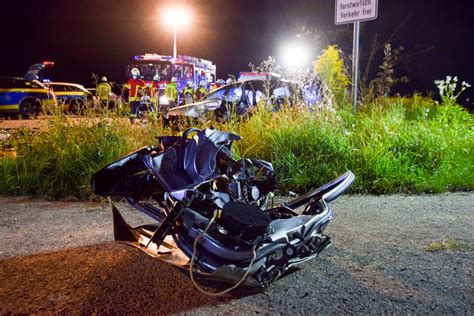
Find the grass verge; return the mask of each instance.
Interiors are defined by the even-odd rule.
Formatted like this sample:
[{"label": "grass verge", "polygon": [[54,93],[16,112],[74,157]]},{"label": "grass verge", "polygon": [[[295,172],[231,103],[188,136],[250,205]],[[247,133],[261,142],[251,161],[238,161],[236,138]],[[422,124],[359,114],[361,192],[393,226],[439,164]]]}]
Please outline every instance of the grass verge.
[{"label": "grass verge", "polygon": [[[433,100],[415,95],[409,98],[384,98],[365,105],[357,115],[344,110],[336,112],[321,109],[286,108],[278,112],[269,112],[261,109],[248,119],[233,119],[224,123],[209,119],[192,124],[202,128],[212,126],[241,135],[244,139],[236,145],[236,155],[254,157],[271,161],[276,169],[282,192],[291,191],[302,192],[321,185],[349,169],[358,177],[351,190],[356,192],[379,193],[410,192],[438,192],[474,189],[474,117],[456,104],[437,105]],[[145,124],[130,124],[128,120],[119,114],[104,112],[100,117],[90,114],[78,122],[72,122],[60,114],[53,116],[46,131],[36,134],[24,128],[8,139],[16,154],[0,156],[0,195],[34,195],[58,198],[66,196],[85,198],[91,195],[89,184],[91,175],[102,167],[130,151],[145,145],[155,145],[155,136],[177,133],[161,126],[158,121],[151,119]],[[186,128],[182,122],[181,129]]]}]

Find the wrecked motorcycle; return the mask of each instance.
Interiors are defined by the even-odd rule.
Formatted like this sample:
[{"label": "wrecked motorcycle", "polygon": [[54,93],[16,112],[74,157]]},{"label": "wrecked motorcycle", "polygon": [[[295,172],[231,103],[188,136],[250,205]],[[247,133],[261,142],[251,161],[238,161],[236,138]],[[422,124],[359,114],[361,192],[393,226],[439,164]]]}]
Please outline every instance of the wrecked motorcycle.
[{"label": "wrecked motorcycle", "polygon": [[[356,177],[349,171],[336,179],[310,192],[277,206],[273,206],[273,193],[276,189],[276,179],[272,165],[265,161],[254,159],[234,159],[231,150],[232,143],[241,138],[237,135],[213,129],[200,130],[192,128],[185,131],[182,136],[168,136],[158,137],[159,145],[155,147],[145,147],[135,151],[103,168],[94,175],[91,181],[92,192],[105,197],[122,197],[133,207],[154,219],[155,223],[134,227],[128,225],[110,198],[112,207],[115,239],[136,247],[154,257],[189,270],[192,281],[198,289],[209,294],[222,294],[242,284],[259,287],[264,287],[279,278],[290,268],[318,256],[330,243],[330,238],[323,233],[332,217],[332,211],[329,204],[346,190]],[[198,284],[195,275],[235,283],[232,287],[220,293],[209,293]]]}]

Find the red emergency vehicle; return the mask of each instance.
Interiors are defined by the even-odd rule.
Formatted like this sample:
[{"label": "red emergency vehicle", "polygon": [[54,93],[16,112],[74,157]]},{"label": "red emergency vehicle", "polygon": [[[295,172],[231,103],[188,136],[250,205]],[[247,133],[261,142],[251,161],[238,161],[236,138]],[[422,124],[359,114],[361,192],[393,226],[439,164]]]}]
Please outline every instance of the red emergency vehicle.
[{"label": "red emergency vehicle", "polygon": [[193,81],[195,89],[201,81],[210,82],[215,82],[216,76],[216,65],[211,61],[200,58],[179,54],[175,61],[172,56],[168,56],[156,54],[148,53],[141,55],[134,56],[134,62],[126,66],[126,78],[129,79],[131,69],[136,68],[140,71],[140,77],[151,86],[154,77],[159,76],[158,84],[159,90],[164,90],[166,86],[171,80],[172,77],[177,77],[177,89],[182,92],[188,81]]}]

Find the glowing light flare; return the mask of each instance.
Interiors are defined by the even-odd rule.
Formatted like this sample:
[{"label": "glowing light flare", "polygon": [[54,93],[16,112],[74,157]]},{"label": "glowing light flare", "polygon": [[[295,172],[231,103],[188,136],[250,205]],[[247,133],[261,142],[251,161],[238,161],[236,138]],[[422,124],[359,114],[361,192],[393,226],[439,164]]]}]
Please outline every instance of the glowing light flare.
[{"label": "glowing light flare", "polygon": [[46,67],[52,67],[54,66],[54,62],[50,61],[43,61],[42,64]]},{"label": "glowing light flare", "polygon": [[292,67],[303,67],[311,64],[311,50],[309,46],[302,42],[291,42],[282,46],[280,53],[281,62],[286,66],[291,68]]},{"label": "glowing light flare", "polygon": [[164,9],[162,12],[162,17],[164,22],[168,25],[174,27],[182,26],[186,26],[190,24],[192,17],[191,11],[187,8],[183,7],[171,7]]}]

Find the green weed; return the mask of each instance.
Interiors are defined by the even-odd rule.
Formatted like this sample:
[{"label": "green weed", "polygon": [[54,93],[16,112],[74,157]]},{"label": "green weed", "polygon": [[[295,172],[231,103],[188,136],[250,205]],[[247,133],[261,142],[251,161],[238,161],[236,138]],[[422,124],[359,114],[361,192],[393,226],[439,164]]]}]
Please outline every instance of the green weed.
[{"label": "green weed", "polygon": [[447,251],[445,252],[452,251],[464,251],[469,249],[469,248],[466,244],[459,242],[452,238],[446,238],[440,241],[436,241],[429,244],[425,247],[425,251],[432,252]]},{"label": "green weed", "polygon": [[91,213],[100,212],[105,210],[105,208],[100,206],[90,206],[92,207],[88,207],[84,209],[86,211],[84,212]]}]

